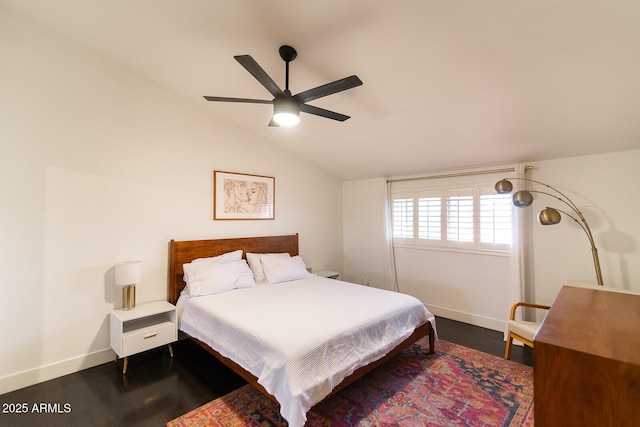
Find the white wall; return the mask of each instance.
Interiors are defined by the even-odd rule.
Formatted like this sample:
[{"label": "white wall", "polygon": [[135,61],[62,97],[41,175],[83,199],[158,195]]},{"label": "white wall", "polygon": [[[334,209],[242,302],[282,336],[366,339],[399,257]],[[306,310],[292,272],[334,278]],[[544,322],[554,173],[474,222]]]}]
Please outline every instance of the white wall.
[{"label": "white wall", "polygon": [[[640,292],[640,224],[637,217],[640,210],[640,149],[622,152],[532,163],[536,167],[531,173],[531,178],[556,186],[577,204],[591,227],[599,254],[605,286],[621,290]],[[535,285],[535,299],[542,303],[551,303],[562,285],[571,281],[595,284],[596,280],[594,265],[589,242],[585,233],[571,219],[564,217],[560,224],[553,226],[540,226],[535,219],[535,214],[546,205],[563,209],[562,205],[545,196],[535,198],[532,213],[533,278]]]},{"label": "white wall", "polygon": [[509,257],[497,256],[486,253],[453,252],[419,249],[397,248],[395,252],[399,286],[401,291],[413,295],[422,301],[434,315],[448,318],[492,329],[502,330],[503,324],[501,316],[509,308],[510,295],[508,291],[509,265]]},{"label": "white wall", "polygon": [[[640,162],[640,149],[624,152],[526,163],[535,167],[527,176],[557,187],[574,201],[586,217],[592,229],[599,252],[605,285],[612,288],[640,292],[640,223],[636,220],[640,208],[640,170],[636,167]],[[509,304],[508,291],[509,277],[508,258],[479,255],[463,254],[465,269],[451,268],[451,255],[443,252],[396,249],[396,256],[401,290],[415,296],[425,303],[435,314],[502,331],[504,322],[508,315]],[[563,284],[571,282],[597,283],[589,242],[584,232],[570,219],[565,217],[559,225],[543,227],[536,222],[536,213],[546,206],[566,208],[554,199],[543,195],[535,195],[534,205],[527,210],[531,252],[530,281],[526,290],[527,299],[534,302],[551,304]],[[383,243],[383,215],[377,211],[385,199],[379,179],[343,182],[344,228],[344,277],[383,277],[384,256],[378,249]],[[374,280],[371,285],[385,287],[383,281]]]},{"label": "white wall", "polygon": [[[0,12],[0,200],[2,298],[0,302],[0,393],[108,361],[114,357],[108,343],[108,313],[121,305],[120,291],[114,285],[113,264],[128,259],[143,259],[144,280],[137,288],[138,303],[166,298],[168,241],[192,239],[300,233],[301,254],[310,267],[339,269],[342,262],[342,214],[340,181],[310,165],[213,117],[198,102],[180,98],[75,44],[19,18]],[[276,219],[272,221],[212,221],[213,169],[268,175],[276,177]]]},{"label": "white wall", "polygon": [[344,264],[342,271],[341,279],[356,283],[367,284],[384,289],[393,289],[392,283],[386,280],[383,266],[385,261],[384,202],[386,195],[386,187],[385,180],[381,178],[370,180],[346,181],[343,185],[343,202]]}]

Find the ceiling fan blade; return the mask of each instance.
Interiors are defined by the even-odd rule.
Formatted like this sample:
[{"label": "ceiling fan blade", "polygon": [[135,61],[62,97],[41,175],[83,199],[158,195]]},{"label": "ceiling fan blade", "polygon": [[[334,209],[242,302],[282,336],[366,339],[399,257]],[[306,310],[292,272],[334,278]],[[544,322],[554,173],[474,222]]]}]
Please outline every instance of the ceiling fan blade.
[{"label": "ceiling fan blade", "polygon": [[317,107],[306,104],[302,104],[300,107],[300,111],[303,112],[335,120],[343,122],[350,118],[350,116],[345,115]]},{"label": "ceiling fan blade", "polygon": [[353,75],[352,76],[329,83],[300,93],[292,97],[301,104],[323,97],[362,85],[363,83],[357,76]]},{"label": "ceiling fan blade", "polygon": [[273,100],[264,100],[254,99],[240,98],[224,97],[208,96],[204,96],[205,99],[209,101],[232,102],[246,103],[269,104],[273,104]]},{"label": "ceiling fan blade", "polygon": [[249,55],[241,55],[233,57],[248,71],[276,98],[282,96],[283,92],[273,80],[255,60]]}]

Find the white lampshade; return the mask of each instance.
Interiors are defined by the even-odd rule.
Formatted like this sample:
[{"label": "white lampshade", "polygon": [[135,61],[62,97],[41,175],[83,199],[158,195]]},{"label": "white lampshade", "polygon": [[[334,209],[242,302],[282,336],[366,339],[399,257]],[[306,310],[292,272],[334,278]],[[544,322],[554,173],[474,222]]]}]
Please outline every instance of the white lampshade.
[{"label": "white lampshade", "polygon": [[121,286],[127,286],[134,285],[142,281],[142,261],[129,261],[116,264],[115,269],[115,279],[116,285]]}]

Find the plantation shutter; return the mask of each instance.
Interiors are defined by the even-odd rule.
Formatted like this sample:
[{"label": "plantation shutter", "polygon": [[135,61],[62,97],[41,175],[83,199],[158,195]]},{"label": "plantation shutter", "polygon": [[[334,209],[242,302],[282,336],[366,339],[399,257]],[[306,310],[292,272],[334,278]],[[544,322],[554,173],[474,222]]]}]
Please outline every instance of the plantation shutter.
[{"label": "plantation shutter", "polygon": [[459,186],[439,184],[433,181],[396,184],[405,187],[391,193],[391,227],[393,243],[400,246],[469,251],[491,251],[506,252],[510,250],[512,237],[511,220],[513,210],[510,195],[496,194],[494,187],[489,183]]},{"label": "plantation shutter", "polygon": [[510,194],[502,194],[488,193],[480,195],[480,241],[482,244],[497,245],[510,245],[512,237],[512,200]]},{"label": "plantation shutter", "polygon": [[468,189],[466,190],[455,190],[447,191],[446,201],[447,223],[446,234],[447,232],[447,241],[451,242],[470,243],[474,243],[474,203],[473,190]]},{"label": "plantation shutter", "polygon": [[392,220],[393,228],[393,234],[394,238],[407,239],[414,239],[414,198],[406,196],[395,196],[393,199],[393,216]]},{"label": "plantation shutter", "polygon": [[442,240],[442,196],[425,196],[427,195],[418,197],[418,239],[437,240]]}]

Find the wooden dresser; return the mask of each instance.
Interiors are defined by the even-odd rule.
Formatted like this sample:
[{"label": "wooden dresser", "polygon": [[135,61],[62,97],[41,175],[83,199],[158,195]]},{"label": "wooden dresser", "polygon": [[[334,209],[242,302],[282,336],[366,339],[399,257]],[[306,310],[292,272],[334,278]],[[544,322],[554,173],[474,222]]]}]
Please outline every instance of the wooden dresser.
[{"label": "wooden dresser", "polygon": [[629,294],[589,288],[564,286],[558,295],[534,339],[534,410],[536,427],[554,426],[640,426],[640,295]]}]

